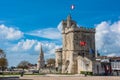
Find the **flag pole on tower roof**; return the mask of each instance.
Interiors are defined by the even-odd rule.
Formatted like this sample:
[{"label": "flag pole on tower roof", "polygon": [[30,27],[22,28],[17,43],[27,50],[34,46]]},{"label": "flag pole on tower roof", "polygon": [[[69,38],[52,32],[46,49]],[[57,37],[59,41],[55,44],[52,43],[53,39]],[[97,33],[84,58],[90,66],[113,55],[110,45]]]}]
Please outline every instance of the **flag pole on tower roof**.
[{"label": "flag pole on tower roof", "polygon": [[75,9],[75,5],[73,3],[70,7],[70,11],[69,15],[72,15],[73,10]]}]

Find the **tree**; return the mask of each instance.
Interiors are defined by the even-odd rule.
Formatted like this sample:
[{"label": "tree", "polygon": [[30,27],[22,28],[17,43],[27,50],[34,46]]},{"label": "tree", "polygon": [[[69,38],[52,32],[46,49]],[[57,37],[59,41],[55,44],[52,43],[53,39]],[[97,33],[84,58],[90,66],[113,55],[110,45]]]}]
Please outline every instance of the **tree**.
[{"label": "tree", "polygon": [[0,50],[0,58],[5,58],[6,56],[3,50],[1,48]]},{"label": "tree", "polygon": [[29,68],[30,63],[27,61],[22,61],[18,64],[18,68],[27,69]]},{"label": "tree", "polygon": [[1,48],[0,51],[0,68],[3,72],[6,67],[7,69],[8,64],[5,53],[4,52]]},{"label": "tree", "polygon": [[0,66],[3,67],[7,67],[7,59],[5,58],[0,58]]},{"label": "tree", "polygon": [[55,59],[53,58],[51,58],[47,60],[47,63],[48,67],[55,67]]}]

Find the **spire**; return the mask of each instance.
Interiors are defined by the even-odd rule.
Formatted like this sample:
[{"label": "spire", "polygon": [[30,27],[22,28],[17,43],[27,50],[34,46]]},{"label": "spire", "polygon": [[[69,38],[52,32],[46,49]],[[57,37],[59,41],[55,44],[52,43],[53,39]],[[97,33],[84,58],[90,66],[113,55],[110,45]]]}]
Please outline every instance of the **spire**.
[{"label": "spire", "polygon": [[41,43],[40,52],[40,56],[43,57],[44,56],[42,48],[42,44]]},{"label": "spire", "polygon": [[40,53],[44,52],[43,51],[42,48],[42,44],[39,46],[41,46],[40,49]]},{"label": "spire", "polygon": [[71,20],[71,16],[70,13],[67,17],[67,21],[70,21]]},{"label": "spire", "polygon": [[67,27],[71,27],[71,16],[70,13],[67,17]]},{"label": "spire", "polygon": [[40,54],[38,58],[37,69],[38,71],[41,67],[41,69],[44,68],[45,61],[44,58],[44,53],[42,49],[42,43],[40,49]]}]

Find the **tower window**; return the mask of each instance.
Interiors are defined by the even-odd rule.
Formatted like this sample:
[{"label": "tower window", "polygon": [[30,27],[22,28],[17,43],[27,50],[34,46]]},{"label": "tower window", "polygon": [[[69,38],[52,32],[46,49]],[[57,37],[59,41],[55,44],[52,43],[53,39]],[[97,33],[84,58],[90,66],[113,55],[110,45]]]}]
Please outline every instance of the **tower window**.
[{"label": "tower window", "polygon": [[85,53],[82,53],[82,57],[86,56],[85,55]]}]

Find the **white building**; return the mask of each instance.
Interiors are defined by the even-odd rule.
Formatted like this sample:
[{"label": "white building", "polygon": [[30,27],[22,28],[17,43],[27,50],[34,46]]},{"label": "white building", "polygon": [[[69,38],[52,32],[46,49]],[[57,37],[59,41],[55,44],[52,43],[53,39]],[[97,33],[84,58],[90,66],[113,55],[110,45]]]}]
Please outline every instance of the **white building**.
[{"label": "white building", "polygon": [[99,75],[120,75],[120,57],[110,57],[104,56],[100,56],[96,58],[96,63],[95,61],[94,69],[93,73]]}]

